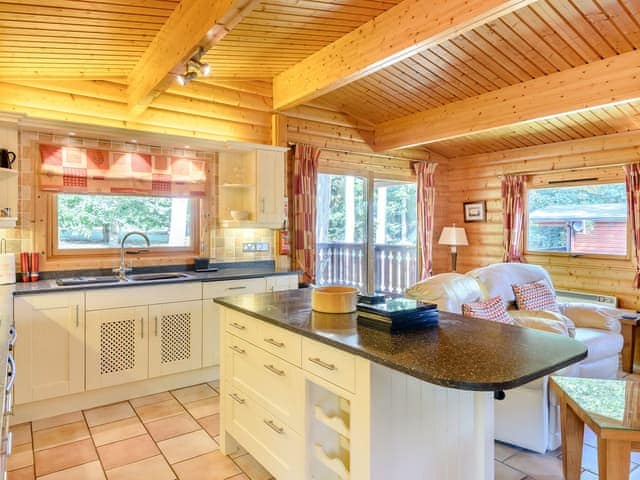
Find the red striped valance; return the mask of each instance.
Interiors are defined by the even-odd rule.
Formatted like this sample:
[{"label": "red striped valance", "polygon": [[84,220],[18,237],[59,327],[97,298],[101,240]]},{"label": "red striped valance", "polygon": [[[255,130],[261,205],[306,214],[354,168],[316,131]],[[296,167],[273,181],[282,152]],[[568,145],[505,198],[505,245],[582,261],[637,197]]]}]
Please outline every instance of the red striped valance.
[{"label": "red striped valance", "polygon": [[206,175],[205,161],[178,157],[146,154],[40,144],[41,163],[40,170],[40,189],[46,191],[73,193],[131,194],[161,196],[204,196]]}]

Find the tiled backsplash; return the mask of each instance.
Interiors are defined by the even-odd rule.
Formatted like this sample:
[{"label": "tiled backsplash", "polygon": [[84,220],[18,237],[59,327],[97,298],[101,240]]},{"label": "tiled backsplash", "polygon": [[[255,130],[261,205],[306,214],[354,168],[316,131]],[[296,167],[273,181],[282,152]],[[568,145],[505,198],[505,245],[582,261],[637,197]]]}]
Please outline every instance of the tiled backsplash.
[{"label": "tiled backsplash", "polygon": [[[270,260],[274,258],[273,245],[273,231],[269,229],[241,229],[219,228],[212,235],[212,255],[216,261],[236,261],[259,260]],[[264,243],[268,244],[268,251],[243,251],[243,243]]]}]

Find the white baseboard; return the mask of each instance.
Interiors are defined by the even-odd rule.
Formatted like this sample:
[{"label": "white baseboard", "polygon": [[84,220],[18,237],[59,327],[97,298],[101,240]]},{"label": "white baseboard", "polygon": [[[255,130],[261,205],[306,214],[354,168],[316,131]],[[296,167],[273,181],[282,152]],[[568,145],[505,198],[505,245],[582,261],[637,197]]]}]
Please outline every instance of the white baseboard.
[{"label": "white baseboard", "polygon": [[40,401],[14,406],[15,413],[11,420],[11,424],[17,424],[81,410],[84,410],[100,406],[127,400],[134,398],[215,380],[219,380],[219,367],[216,366],[130,383]]}]

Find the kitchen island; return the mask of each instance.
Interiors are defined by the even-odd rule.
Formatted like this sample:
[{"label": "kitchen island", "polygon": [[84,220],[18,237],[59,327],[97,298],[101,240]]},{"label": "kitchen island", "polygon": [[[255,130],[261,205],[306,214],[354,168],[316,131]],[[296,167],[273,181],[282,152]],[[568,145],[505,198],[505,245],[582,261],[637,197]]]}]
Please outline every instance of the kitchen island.
[{"label": "kitchen island", "polygon": [[382,479],[493,480],[493,392],[515,388],[580,360],[588,354],[583,344],[562,336],[519,327],[471,319],[442,312],[439,325],[395,335],[358,325],[354,314],[334,315],[311,312],[309,289],[221,298],[215,301],[222,305],[221,324],[221,449],[230,454],[240,443],[279,479]]}]

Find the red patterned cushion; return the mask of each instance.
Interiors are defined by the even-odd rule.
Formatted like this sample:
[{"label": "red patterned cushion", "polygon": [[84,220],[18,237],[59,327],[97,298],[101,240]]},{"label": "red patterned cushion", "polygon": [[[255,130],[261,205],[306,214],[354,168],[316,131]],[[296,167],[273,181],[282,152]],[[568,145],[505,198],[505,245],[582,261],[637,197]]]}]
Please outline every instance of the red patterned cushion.
[{"label": "red patterned cushion", "polygon": [[500,296],[497,296],[490,299],[483,301],[465,304],[462,305],[462,312],[464,316],[499,322],[502,323],[513,324],[514,322],[507,312],[505,304]]},{"label": "red patterned cushion", "polygon": [[559,312],[559,308],[553,290],[545,280],[540,280],[534,282],[512,286],[518,309],[523,310],[544,310],[548,311]]}]

